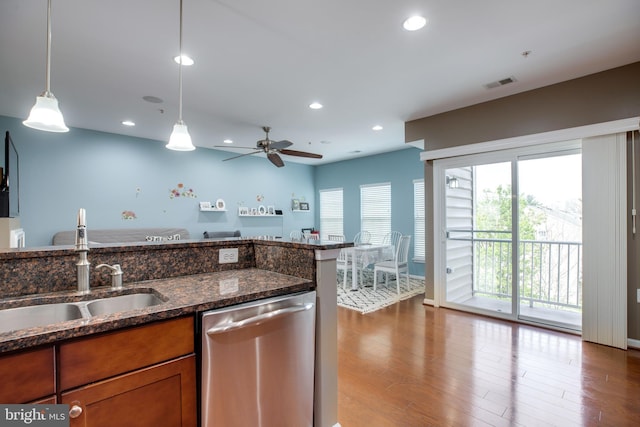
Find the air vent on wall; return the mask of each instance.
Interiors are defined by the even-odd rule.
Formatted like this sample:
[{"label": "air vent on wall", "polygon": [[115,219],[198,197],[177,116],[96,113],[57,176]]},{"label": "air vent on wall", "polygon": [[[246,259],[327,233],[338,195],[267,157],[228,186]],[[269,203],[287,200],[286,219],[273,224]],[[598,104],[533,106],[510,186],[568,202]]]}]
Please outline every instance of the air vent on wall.
[{"label": "air vent on wall", "polygon": [[513,77],[508,77],[503,79],[489,83],[484,85],[486,89],[491,89],[506,85],[518,81]]}]

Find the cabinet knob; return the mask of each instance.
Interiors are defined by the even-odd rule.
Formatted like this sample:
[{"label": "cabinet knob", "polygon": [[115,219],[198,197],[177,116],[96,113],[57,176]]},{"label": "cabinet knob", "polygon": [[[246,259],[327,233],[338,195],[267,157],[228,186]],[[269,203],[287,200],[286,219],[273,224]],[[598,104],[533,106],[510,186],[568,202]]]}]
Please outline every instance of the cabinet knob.
[{"label": "cabinet knob", "polygon": [[74,405],[70,408],[69,413],[70,418],[76,418],[80,416],[82,414],[83,410],[81,406],[77,405]]}]

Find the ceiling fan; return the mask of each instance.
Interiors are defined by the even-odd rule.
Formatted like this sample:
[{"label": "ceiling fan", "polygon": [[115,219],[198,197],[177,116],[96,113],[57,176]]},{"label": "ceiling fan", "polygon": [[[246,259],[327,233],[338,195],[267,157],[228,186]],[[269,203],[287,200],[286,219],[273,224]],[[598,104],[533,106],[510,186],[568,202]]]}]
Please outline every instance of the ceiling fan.
[{"label": "ceiling fan", "polygon": [[[233,147],[236,148],[249,149],[254,151],[249,153],[243,154],[225,159],[223,161],[233,160],[237,158],[262,152],[266,153],[268,159],[277,167],[283,167],[284,163],[279,154],[317,159],[321,159],[323,156],[318,154],[288,149],[293,143],[287,140],[275,141],[270,140],[269,137],[270,127],[264,126],[262,128],[266,135],[264,139],[257,141],[255,148],[249,147]],[[215,146],[228,148],[230,146]]]}]

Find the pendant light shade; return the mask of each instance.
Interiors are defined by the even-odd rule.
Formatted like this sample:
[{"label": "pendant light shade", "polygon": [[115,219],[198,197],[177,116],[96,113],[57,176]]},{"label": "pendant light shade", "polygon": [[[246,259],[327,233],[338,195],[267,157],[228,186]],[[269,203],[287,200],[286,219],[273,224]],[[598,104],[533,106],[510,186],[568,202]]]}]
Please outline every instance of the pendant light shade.
[{"label": "pendant light shade", "polygon": [[22,123],[27,127],[50,132],[68,132],[69,130],[59,109],[57,100],[50,90],[51,36],[51,0],[48,0],[47,17],[47,37],[46,60],[46,77],[45,90],[41,95],[36,97],[36,102],[31,110],[28,118]]},{"label": "pendant light shade", "polygon": [[[195,146],[193,144],[186,125],[182,119],[182,66],[183,68],[182,59],[179,62],[179,115],[178,120],[174,126],[170,137],[169,142],[166,146],[166,148],[177,151],[190,151],[195,150]],[[182,38],[183,2],[184,1],[180,0],[180,31],[179,42],[180,58],[182,58]]]},{"label": "pendant light shade", "polygon": [[169,142],[166,146],[166,148],[177,151],[191,151],[196,150],[192,143],[192,141],[187,129],[187,126],[180,120],[174,125],[173,130],[170,137]]},{"label": "pendant light shade", "polygon": [[31,110],[28,118],[23,123],[25,126],[40,130],[52,132],[68,132],[69,128],[65,125],[63,116],[59,109],[57,99],[50,93],[45,92],[41,95],[36,97],[36,102]]}]

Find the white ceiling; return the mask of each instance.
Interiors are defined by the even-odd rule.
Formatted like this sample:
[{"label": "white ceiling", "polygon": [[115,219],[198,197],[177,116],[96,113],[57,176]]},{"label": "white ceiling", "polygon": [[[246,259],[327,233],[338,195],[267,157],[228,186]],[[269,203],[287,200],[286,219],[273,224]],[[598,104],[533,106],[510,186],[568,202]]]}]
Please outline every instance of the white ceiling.
[{"label": "white ceiling", "polygon": [[[293,140],[292,149],[324,154],[322,161],[283,156],[285,161],[319,164],[404,148],[404,122],[640,61],[640,1],[636,0],[487,0],[481,1],[459,0],[184,0],[183,51],[195,59],[195,66],[184,68],[184,118],[196,147],[213,147],[229,137],[237,145],[252,146],[263,137],[261,125],[272,126],[271,138]],[[51,90],[58,99],[68,126],[166,141],[178,116],[178,65],[171,59],[178,53],[179,0],[53,0]],[[25,118],[45,82],[46,0],[1,0],[0,5],[0,115]],[[404,19],[417,12],[430,21],[421,31],[407,32],[401,27]],[[518,82],[488,90],[484,84],[512,76]],[[147,94],[164,99],[163,104],[152,104],[141,99]],[[321,110],[311,110],[307,106],[317,100],[326,106]],[[120,124],[124,118],[138,123],[131,129]],[[380,132],[371,129],[376,123],[385,128]]]}]

